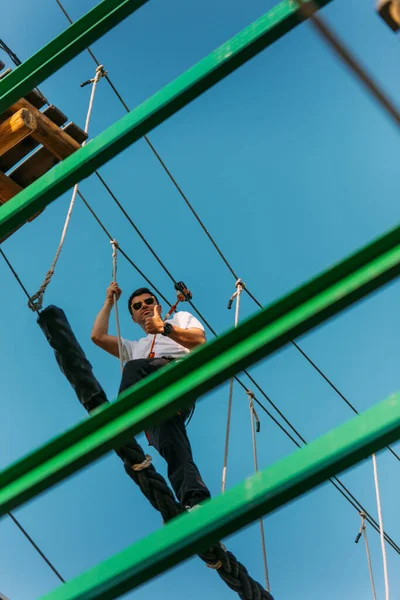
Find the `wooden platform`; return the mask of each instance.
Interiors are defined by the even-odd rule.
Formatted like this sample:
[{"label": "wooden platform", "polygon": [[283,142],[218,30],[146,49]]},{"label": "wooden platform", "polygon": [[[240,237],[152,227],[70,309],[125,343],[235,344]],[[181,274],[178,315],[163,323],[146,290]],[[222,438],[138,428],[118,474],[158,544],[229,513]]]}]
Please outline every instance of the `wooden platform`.
[{"label": "wooden platform", "polygon": [[[86,134],[79,126],[72,122],[67,123],[68,119],[57,107],[48,104],[40,93],[34,90],[21,99],[0,115],[0,210],[2,205],[54,167],[57,163],[66,158],[78,149],[87,138]],[[12,70],[8,69],[0,73],[0,79],[7,76]],[[5,65],[0,60],[0,67]],[[35,219],[37,214],[28,221]]]}]

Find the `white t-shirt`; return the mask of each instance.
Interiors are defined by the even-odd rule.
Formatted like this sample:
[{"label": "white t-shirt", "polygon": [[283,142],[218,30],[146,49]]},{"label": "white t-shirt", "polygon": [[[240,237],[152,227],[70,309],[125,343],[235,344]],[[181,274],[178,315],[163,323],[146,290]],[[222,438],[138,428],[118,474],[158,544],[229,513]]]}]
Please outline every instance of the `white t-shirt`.
[{"label": "white t-shirt", "polygon": [[[123,352],[122,358],[124,362],[141,358],[148,358],[153,340],[154,334],[150,334],[136,341],[131,341],[122,338]],[[161,357],[165,356],[178,357],[187,354],[190,350],[166,336],[160,334],[156,336],[154,349],[155,357]],[[183,329],[198,328],[204,331],[203,325],[192,315],[184,310],[174,313],[174,317],[165,321]]]}]

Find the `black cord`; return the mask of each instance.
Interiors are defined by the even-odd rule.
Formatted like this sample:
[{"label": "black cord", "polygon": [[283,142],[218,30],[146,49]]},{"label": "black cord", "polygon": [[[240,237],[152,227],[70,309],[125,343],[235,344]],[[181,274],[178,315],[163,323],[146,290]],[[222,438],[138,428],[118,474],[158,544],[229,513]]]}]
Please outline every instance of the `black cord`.
[{"label": "black cord", "polygon": [[62,583],[66,582],[65,580],[47,557],[34,541],[32,538],[21,524],[11,512],[7,512],[9,516],[34,548],[51,569],[57,577]]},{"label": "black cord", "polygon": [[0,39],[0,47],[9,57],[14,63],[17,67],[23,63],[21,61],[13,51],[8,47],[4,41]]}]

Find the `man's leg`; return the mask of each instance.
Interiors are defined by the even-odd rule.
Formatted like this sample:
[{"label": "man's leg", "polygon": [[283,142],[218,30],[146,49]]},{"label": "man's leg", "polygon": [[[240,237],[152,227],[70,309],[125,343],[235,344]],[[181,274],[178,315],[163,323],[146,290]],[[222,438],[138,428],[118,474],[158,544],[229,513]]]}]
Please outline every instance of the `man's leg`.
[{"label": "man's leg", "polygon": [[168,477],[179,501],[182,505],[191,507],[210,497],[210,493],[202,479],[198,469],[194,462],[190,442],[188,438],[185,423],[186,413],[176,415],[166,420],[159,425],[152,428],[148,433],[150,444],[154,446],[166,461],[168,465]]},{"label": "man's leg", "polygon": [[168,360],[164,358],[156,358],[152,359],[138,359],[127,362],[124,368],[121,382],[119,390],[119,393],[130,387],[165,365],[169,364]]},{"label": "man's leg", "polygon": [[[210,493],[203,481],[193,459],[191,448],[184,423],[189,411],[182,412],[166,420],[146,433],[149,441],[166,461],[168,465],[168,477],[180,503],[186,506],[191,506],[210,497]],[[169,363],[168,359],[160,358],[153,359],[140,359],[129,361],[125,366],[119,391],[120,393],[152,373]]]}]

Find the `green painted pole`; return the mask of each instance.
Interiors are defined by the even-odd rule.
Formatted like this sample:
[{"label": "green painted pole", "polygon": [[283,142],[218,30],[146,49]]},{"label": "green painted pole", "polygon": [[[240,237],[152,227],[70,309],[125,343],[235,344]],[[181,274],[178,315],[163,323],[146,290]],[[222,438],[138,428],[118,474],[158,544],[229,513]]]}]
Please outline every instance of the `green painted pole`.
[{"label": "green painted pole", "polygon": [[101,2],[58,36],[0,81],[0,114],[22,97],[66,64],[95,41],[101,37],[148,1],[149,0],[103,0]]},{"label": "green painted pole", "polygon": [[133,390],[126,390],[115,403],[100,409],[96,414],[11,466],[0,474],[0,516],[81,468],[141,431],[190,404],[192,400],[211,390],[234,374],[275,351],[287,343],[392,279],[400,273],[400,227],[268,307],[226,334],[195,351],[181,362],[170,366],[141,382]]},{"label": "green painted pole", "polygon": [[[285,0],[165,87],[79,150],[5,204],[0,209],[0,239],[7,235],[79,181],[91,175],[94,171],[128,147],[169,117],[294,27],[299,23],[295,4]],[[325,5],[329,0],[319,0],[319,5]]]},{"label": "green painted pole", "polygon": [[135,588],[194,554],[203,550],[219,540],[310,490],[325,481],[330,477],[368,457],[373,453],[400,438],[400,394],[396,394],[375,406],[268,468],[246,479],[242,483],[214,499],[203,504],[200,509],[177,518],[155,532],[45,596],[40,600],[77,600],[112,599]]}]

